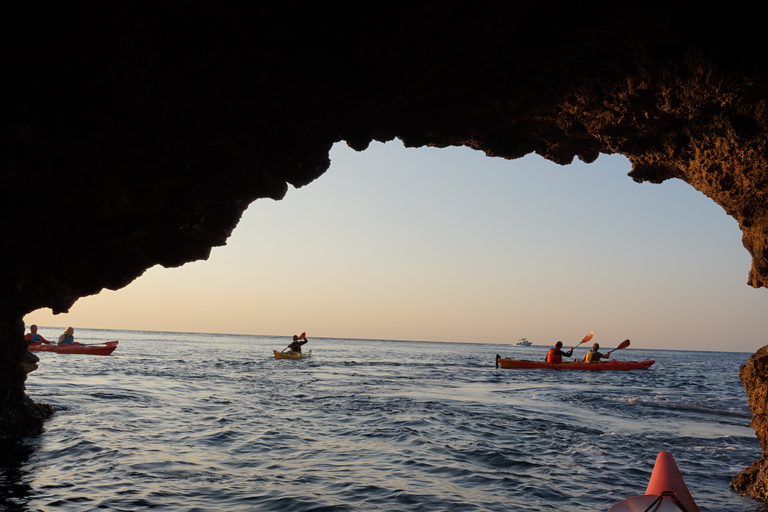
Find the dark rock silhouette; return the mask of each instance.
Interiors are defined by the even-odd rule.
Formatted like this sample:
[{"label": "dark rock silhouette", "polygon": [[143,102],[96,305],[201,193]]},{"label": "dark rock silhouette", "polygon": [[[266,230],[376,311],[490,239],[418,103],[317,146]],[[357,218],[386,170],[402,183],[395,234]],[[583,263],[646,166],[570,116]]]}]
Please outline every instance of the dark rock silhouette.
[{"label": "dark rock silhouette", "polygon": [[752,355],[746,364],[741,367],[739,375],[749,396],[749,405],[753,413],[751,425],[756,431],[759,443],[763,449],[763,457],[732,479],[731,486],[740,493],[760,499],[768,502],[768,454],[766,450],[768,446],[768,346],[765,346]]},{"label": "dark rock silhouette", "polygon": [[340,140],[361,151],[373,140],[401,139],[407,147],[465,145],[494,156],[516,158],[535,152],[556,163],[593,162],[600,153],[627,155],[633,166],[630,176],[637,182],[682,179],[712,199],[739,223],[752,263],[747,284],[763,288],[768,281],[768,219],[766,34],[759,16],[738,6],[543,2],[448,4],[386,2],[377,7],[352,2],[328,3],[289,1],[227,5],[187,2],[14,5],[1,7],[0,141],[1,225],[5,251],[0,286],[0,396],[3,436],[35,430],[51,409],[31,403],[24,393],[26,373],[22,315],[46,306],[63,313],[80,297],[122,288],[155,264],[171,267],[206,258],[213,246],[224,245],[247,205],[258,198],[282,199],[288,188],[308,185],[329,167],[329,148]]}]

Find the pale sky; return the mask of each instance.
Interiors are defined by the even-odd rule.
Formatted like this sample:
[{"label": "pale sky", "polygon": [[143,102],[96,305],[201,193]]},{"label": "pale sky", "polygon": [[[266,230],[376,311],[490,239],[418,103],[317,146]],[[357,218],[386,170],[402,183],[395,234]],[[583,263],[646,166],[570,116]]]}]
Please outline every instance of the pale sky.
[{"label": "pale sky", "polygon": [[514,343],[524,336],[537,345],[574,344],[592,330],[602,347],[610,348],[629,338],[633,347],[754,352],[768,342],[768,290],[746,286],[751,257],[742,245],[738,225],[721,207],[679,179],[658,185],[634,183],[627,175],[631,164],[622,156],[602,156],[594,163],[559,166],[534,155],[512,161],[489,157],[467,148],[405,148],[398,140],[385,144],[375,143],[359,154],[340,142],[331,151],[331,168],[316,181],[300,189],[290,189],[283,201],[259,200],[250,206],[225,247],[214,248],[209,259],[170,270],[155,266],[126,288],[80,299],[67,314],[53,316],[48,308],[26,315],[25,324],[37,323],[44,337],[58,335],[63,327],[173,331],[290,336],[304,331],[315,337],[497,343]]}]

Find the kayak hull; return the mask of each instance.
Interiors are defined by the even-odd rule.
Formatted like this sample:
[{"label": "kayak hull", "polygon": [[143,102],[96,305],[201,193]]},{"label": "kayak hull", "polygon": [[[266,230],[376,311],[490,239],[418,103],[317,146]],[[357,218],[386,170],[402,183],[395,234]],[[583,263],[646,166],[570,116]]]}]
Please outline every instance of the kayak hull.
[{"label": "kayak hull", "polygon": [[609,508],[608,512],[638,512],[642,511],[655,512],[675,512],[679,511],[694,512],[700,512],[689,491],[671,453],[662,450],[657,456],[653,471],[644,495],[635,496],[622,501]]},{"label": "kayak hull", "polygon": [[312,350],[306,353],[285,353],[273,350],[274,354],[274,358],[279,359],[301,359],[311,357]]},{"label": "kayak hull", "polygon": [[61,353],[66,354],[106,355],[109,355],[117,349],[118,341],[111,341],[103,344],[95,345],[90,345],[76,344],[65,346],[58,346],[55,344],[33,343],[29,344],[28,350],[32,351]]},{"label": "kayak hull", "polygon": [[655,360],[635,361],[603,361],[596,363],[587,363],[580,361],[573,361],[558,363],[551,363],[535,361],[518,360],[501,358],[497,356],[497,366],[508,369],[544,369],[567,370],[602,371],[624,371],[638,369],[647,369],[655,363]]}]

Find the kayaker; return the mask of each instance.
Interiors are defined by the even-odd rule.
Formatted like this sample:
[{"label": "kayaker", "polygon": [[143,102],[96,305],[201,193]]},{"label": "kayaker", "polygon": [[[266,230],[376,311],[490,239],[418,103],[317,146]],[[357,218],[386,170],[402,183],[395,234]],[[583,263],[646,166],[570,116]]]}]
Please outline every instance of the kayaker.
[{"label": "kayaker", "polygon": [[67,327],[60,336],[58,340],[58,346],[66,346],[74,344],[74,329],[71,327]]},{"label": "kayaker", "polygon": [[302,345],[307,343],[309,341],[306,338],[300,339],[298,335],[294,335],[292,343],[288,347],[291,352],[300,354]]},{"label": "kayaker", "polygon": [[25,339],[27,340],[28,344],[33,343],[44,343],[48,344],[52,342],[50,342],[37,333],[38,329],[37,325],[30,325],[30,333],[25,335]]},{"label": "kayaker", "polygon": [[589,363],[598,363],[602,358],[608,359],[611,351],[606,352],[606,355],[599,352],[599,343],[594,343],[591,350],[587,352],[583,358],[583,361]]},{"label": "kayaker", "polygon": [[546,357],[546,362],[551,363],[562,363],[562,357],[571,357],[573,353],[573,348],[566,352],[561,350],[563,345],[563,341],[559,341],[555,343],[555,347],[549,350]]}]

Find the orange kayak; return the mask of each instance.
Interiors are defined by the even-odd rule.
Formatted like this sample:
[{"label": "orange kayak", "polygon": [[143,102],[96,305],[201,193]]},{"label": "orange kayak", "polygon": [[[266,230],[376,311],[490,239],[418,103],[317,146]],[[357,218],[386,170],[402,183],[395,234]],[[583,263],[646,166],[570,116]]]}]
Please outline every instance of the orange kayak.
[{"label": "orange kayak", "polygon": [[691,495],[686,485],[671,453],[663,451],[658,454],[653,471],[644,495],[635,496],[622,501],[609,508],[607,512],[633,512],[637,511],[668,512],[700,512]]},{"label": "orange kayak", "polygon": [[541,361],[533,361],[509,359],[505,359],[497,355],[496,358],[496,366],[509,369],[546,369],[600,371],[617,370],[624,371],[638,369],[647,369],[656,362],[654,360],[636,361],[617,361],[613,360],[603,361],[596,363],[588,363],[580,361],[570,361],[559,363],[549,363]]},{"label": "orange kayak", "polygon": [[51,352],[69,354],[105,355],[110,355],[117,347],[119,341],[110,341],[105,343],[96,345],[76,344],[64,346],[59,346],[55,344],[35,343],[28,344],[28,350],[32,351]]}]

